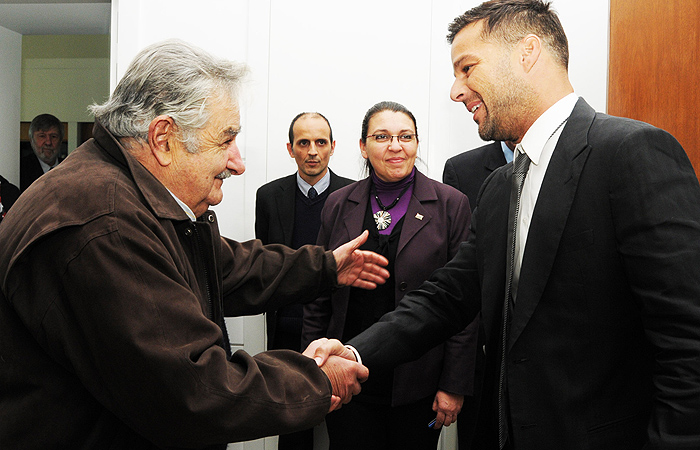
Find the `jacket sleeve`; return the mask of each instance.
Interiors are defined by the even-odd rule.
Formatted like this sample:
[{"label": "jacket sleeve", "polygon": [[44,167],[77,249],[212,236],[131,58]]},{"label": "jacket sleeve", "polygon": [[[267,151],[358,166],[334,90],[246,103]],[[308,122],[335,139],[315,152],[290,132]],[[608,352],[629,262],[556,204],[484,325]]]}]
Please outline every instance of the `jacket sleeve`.
[{"label": "jacket sleeve", "polygon": [[226,243],[223,247],[224,302],[226,315],[235,316],[259,314],[269,310],[275,310],[288,304],[309,302],[320,294],[330,290],[337,281],[335,260],[331,251],[324,251],[323,247],[307,245],[295,250],[280,244],[262,245],[261,240],[253,240],[241,243],[224,238]]},{"label": "jacket sleeve", "polygon": [[684,151],[675,139],[667,133],[651,127],[644,127],[626,137],[616,150],[610,169],[613,182],[610,195],[618,247],[632,291],[638,302],[648,340],[655,360],[653,378],[655,395],[649,427],[650,449],[700,448],[700,328],[700,188],[695,174]]},{"label": "jacket sleeve", "polygon": [[408,293],[404,296],[395,310],[384,315],[379,321],[346,343],[358,349],[365,366],[371,370],[388,370],[399,364],[413,360],[465,328],[475,318],[481,307],[479,278],[475,255],[474,235],[470,234],[469,240],[461,244],[456,256],[442,268],[436,270],[419,288]]},{"label": "jacket sleeve", "polygon": [[[466,328],[448,339],[445,343],[445,354],[443,360],[443,366],[438,386],[440,390],[462,395],[473,395],[474,373],[476,356],[479,321],[478,315]],[[469,228],[471,217],[469,202],[466,196],[460,193],[460,201],[451,217],[451,221],[449,229],[449,257],[452,258],[457,252],[461,243],[467,240],[469,233]]]},{"label": "jacket sleeve", "polygon": [[[165,249],[154,224],[130,218],[116,222],[100,217],[80,231],[75,227],[66,228],[41,241],[13,270],[8,282],[14,299],[38,299],[31,302],[14,302],[18,313],[37,340],[58,363],[103,406],[134,430],[158,446],[200,447],[212,444],[246,440],[304,429],[321,422],[330,405],[331,383],[311,359],[290,351],[266,352],[253,356],[238,350],[229,361],[223,348],[221,329],[205,315],[202,305],[178,267],[181,262]],[[277,286],[294,271],[281,250],[270,256],[259,243],[237,248],[245,259],[254,259],[253,266],[280,272],[289,267],[286,275],[240,277],[231,287],[242,287],[241,293]],[[323,252],[307,252],[306,256],[319,270]],[[303,255],[292,259],[297,263],[306,262]],[[42,281],[40,286],[25,282],[30,279]],[[242,263],[234,263],[231,268],[240,268]]]}]

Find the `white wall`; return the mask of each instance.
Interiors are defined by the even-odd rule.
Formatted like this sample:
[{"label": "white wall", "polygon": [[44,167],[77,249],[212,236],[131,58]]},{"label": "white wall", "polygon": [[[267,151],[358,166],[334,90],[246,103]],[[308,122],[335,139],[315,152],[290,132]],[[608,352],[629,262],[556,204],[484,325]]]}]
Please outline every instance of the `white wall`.
[{"label": "white wall", "polygon": [[0,86],[3,86],[0,90],[0,174],[13,184],[19,186],[20,107],[21,75],[21,53],[22,35],[0,26]]},{"label": "white wall", "polygon": [[[351,3],[315,0],[113,0],[112,20],[112,89],[134,55],[147,44],[171,37],[182,38],[223,57],[245,61],[252,67],[252,78],[242,103],[243,128],[239,144],[248,169],[244,176],[225,182],[225,200],[216,208],[224,235],[241,240],[254,238],[254,199],[257,188],[268,181],[294,172],[297,168],[285,149],[290,120],[300,111],[320,111],[331,121],[337,145],[330,166],[339,174],[356,179],[361,176],[358,142],[361,122],[366,110],[380,100],[395,100],[407,106],[416,116],[421,139],[420,156],[427,164],[427,175],[440,180],[445,159],[460,152],[482,145],[473,122],[463,105],[450,102],[449,92],[453,79],[449,48],[445,40],[447,25],[454,17],[481,2],[474,0],[357,0]],[[575,88],[596,109],[604,111],[606,104],[609,0],[590,0],[586,2],[554,0],[570,42],[570,75]],[[229,322],[232,339],[253,354],[264,349],[263,322],[258,318]],[[455,441],[449,439],[445,448],[453,448]]]}]

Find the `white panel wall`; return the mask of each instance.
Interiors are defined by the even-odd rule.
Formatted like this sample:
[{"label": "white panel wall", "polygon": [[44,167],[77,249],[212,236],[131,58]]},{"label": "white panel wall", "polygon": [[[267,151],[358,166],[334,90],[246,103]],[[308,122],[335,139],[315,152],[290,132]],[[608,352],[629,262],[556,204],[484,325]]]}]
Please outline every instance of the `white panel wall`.
[{"label": "white panel wall", "polygon": [[0,87],[0,145],[0,174],[13,184],[19,187],[19,157],[20,135],[20,121],[21,63],[21,53],[22,35],[0,26]]}]

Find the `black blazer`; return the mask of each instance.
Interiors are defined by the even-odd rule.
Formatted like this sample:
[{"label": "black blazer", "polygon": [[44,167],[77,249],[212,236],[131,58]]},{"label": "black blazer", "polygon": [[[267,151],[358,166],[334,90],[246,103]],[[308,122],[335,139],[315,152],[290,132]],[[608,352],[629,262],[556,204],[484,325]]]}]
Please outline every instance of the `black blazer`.
[{"label": "black blazer", "polygon": [[[283,244],[291,247],[293,237],[295,210],[295,197],[297,188],[296,173],[288,176],[274,180],[260,187],[256,194],[256,204],[255,227],[256,238],[261,240],[265,244]],[[354,182],[353,180],[339,176],[329,169],[330,177],[329,194],[342,187]],[[276,311],[266,312],[268,342],[273,342],[276,326]]]},{"label": "black blazer", "polygon": [[[20,193],[18,188],[12,184],[7,180],[4,177],[0,176],[0,200],[3,206],[3,212],[7,213],[19,196]],[[0,220],[2,220],[1,216]]]},{"label": "black blazer", "polygon": [[469,199],[472,212],[476,205],[476,201],[479,190],[486,178],[497,168],[506,164],[507,162],[504,155],[500,141],[496,141],[475,149],[464,152],[450,158],[446,161],[443,173],[443,182],[454,187],[464,193]]},{"label": "black blazer", "polygon": [[[25,155],[20,158],[20,191],[23,192],[37,179],[44,174],[38,158],[34,152]],[[58,157],[58,163],[62,162],[65,158],[60,155]]]},{"label": "black blazer", "polygon": [[[598,113],[580,98],[562,132],[549,165],[534,210],[525,249],[508,344],[507,367],[511,422],[515,447],[520,450],[558,449],[589,450],[658,448],[700,449],[700,222],[700,185],[686,154],[673,136],[648,124]],[[480,310],[487,339],[485,399],[493,398],[500,360],[499,344],[505,281],[508,208],[512,163],[498,169],[486,180],[472,220],[472,233],[455,258],[416,291],[405,296],[400,306],[363,334],[348,342],[357,348],[370,371],[407,360],[464,326]],[[483,401],[480,413],[486,423],[493,423],[495,401]]]},{"label": "black blazer", "polygon": [[[496,141],[466,152],[461,153],[447,160],[443,172],[443,182],[454,187],[464,193],[469,198],[471,211],[476,207],[478,194],[481,187],[486,178],[496,169],[507,163],[500,141]],[[485,425],[478,423],[478,418],[472,411],[479,408],[482,399],[481,394],[484,375],[484,355],[481,351],[476,354],[475,367],[476,374],[474,395],[470,398],[466,398],[462,411],[469,411],[469,414],[460,414],[459,418],[458,435],[458,442],[460,450],[479,448],[484,445],[481,435],[476,435],[476,427],[482,427]],[[479,331],[479,348],[481,349],[484,344],[483,326]]]},{"label": "black blazer", "polygon": [[36,155],[33,152],[21,157],[20,162],[20,191],[23,192],[37,179],[44,174],[43,170]]}]

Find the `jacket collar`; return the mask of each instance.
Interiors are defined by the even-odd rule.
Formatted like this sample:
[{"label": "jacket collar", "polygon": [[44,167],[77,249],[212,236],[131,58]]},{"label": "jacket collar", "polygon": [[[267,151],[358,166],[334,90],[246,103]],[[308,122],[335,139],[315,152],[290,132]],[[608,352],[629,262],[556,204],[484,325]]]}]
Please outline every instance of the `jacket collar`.
[{"label": "jacket collar", "polygon": [[[407,209],[397,251],[397,256],[422,227],[428,224],[433,217],[422,206],[422,202],[437,201],[438,197],[435,187],[429,183],[427,177],[417,170],[415,176],[413,193]],[[355,207],[350,207],[342,220],[345,226],[348,237],[353,238],[362,232],[365,214],[370,195],[371,179],[368,177],[354,184],[347,198],[348,202],[354,203]]]},{"label": "jacket collar", "polygon": [[121,166],[130,172],[137,188],[143,195],[147,204],[159,218],[171,220],[190,220],[187,215],[164,185],[133,156],[121,144],[116,137],[96,121],[93,131],[93,135],[97,144],[117,165]]}]

